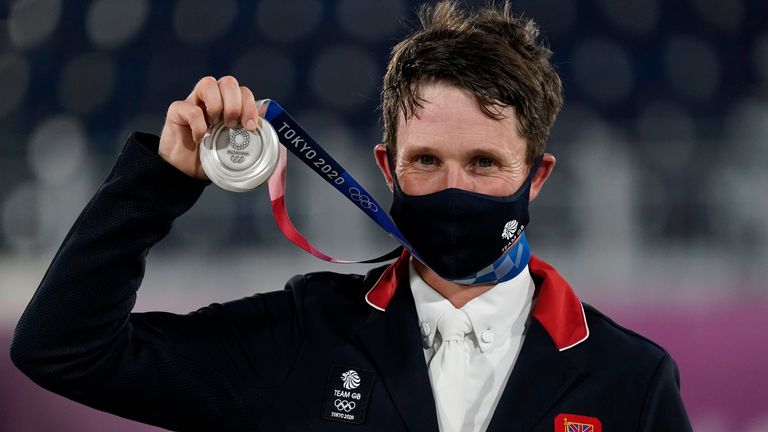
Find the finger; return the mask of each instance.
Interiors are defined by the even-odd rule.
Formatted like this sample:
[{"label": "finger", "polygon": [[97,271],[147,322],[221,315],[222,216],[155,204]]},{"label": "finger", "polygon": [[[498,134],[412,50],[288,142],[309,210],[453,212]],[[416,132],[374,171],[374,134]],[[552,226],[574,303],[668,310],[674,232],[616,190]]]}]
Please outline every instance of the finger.
[{"label": "finger", "polygon": [[263,99],[256,102],[258,114],[261,118],[266,116],[267,109],[268,107],[268,103],[266,103],[267,99]]},{"label": "finger", "polygon": [[223,117],[225,124],[229,127],[235,127],[240,119],[242,107],[242,97],[237,80],[231,76],[226,76],[217,81],[223,102]]},{"label": "finger", "polygon": [[187,101],[174,101],[168,109],[167,121],[182,127],[188,127],[191,131],[192,137],[195,143],[201,142],[208,128],[206,122],[204,113],[202,108],[197,105]]},{"label": "finger", "polygon": [[195,86],[192,92],[186,100],[191,102],[205,110],[205,117],[208,124],[213,124],[218,122],[221,117],[223,109],[223,105],[222,96],[219,89],[218,83],[214,77],[210,76],[206,76],[199,81]]},{"label": "finger", "polygon": [[251,131],[255,131],[259,124],[259,120],[255,98],[251,90],[244,86],[240,87],[242,101],[241,124]]}]

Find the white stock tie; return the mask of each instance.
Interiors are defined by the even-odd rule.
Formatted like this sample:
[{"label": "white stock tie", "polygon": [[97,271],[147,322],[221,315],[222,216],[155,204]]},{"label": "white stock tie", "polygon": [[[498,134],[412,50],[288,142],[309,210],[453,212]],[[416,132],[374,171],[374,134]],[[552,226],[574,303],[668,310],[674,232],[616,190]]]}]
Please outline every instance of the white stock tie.
[{"label": "white stock tie", "polygon": [[440,347],[431,360],[429,366],[429,373],[435,396],[441,432],[449,432],[460,431],[463,423],[466,411],[465,394],[468,364],[465,343],[467,334],[473,330],[469,318],[464,311],[451,307],[440,317],[437,323],[437,331],[441,334],[442,342]]}]

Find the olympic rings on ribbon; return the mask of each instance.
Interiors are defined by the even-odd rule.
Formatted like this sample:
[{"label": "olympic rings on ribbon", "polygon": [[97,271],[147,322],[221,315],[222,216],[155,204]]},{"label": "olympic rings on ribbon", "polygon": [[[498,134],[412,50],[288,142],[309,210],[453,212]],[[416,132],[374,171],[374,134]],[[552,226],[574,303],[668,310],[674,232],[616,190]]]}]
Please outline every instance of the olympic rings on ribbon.
[{"label": "olympic rings on ribbon", "polygon": [[356,405],[354,401],[349,401],[338,399],[337,398],[334,402],[334,406],[337,408],[335,409],[346,412],[349,412],[354,409]]},{"label": "olympic rings on ribbon", "polygon": [[362,193],[358,188],[354,187],[349,187],[349,193],[350,199],[358,202],[361,206],[374,212],[378,212],[378,207],[371,199],[368,195]]}]

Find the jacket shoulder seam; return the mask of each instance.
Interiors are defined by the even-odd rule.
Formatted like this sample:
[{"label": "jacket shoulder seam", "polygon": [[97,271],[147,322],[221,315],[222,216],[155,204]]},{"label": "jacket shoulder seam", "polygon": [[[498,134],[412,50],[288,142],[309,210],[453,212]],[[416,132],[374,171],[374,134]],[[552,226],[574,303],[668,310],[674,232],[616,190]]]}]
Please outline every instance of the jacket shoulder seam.
[{"label": "jacket shoulder seam", "polygon": [[657,349],[662,358],[669,355],[668,351],[662,346],[650,339],[617,323],[609,317],[589,304],[582,302],[584,306],[585,314],[594,319],[599,319],[605,323],[610,327],[618,331],[623,334],[639,340]]}]

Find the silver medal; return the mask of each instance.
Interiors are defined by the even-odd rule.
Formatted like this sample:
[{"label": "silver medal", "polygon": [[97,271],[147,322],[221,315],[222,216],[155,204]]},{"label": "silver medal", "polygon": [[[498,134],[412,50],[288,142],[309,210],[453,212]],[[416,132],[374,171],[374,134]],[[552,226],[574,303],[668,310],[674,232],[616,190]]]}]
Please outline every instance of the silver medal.
[{"label": "silver medal", "polygon": [[261,117],[261,125],[253,132],[249,131],[241,126],[230,128],[221,123],[211,126],[205,135],[200,145],[200,156],[202,166],[206,174],[213,183],[224,189],[235,192],[244,192],[253,190],[269,178],[274,171],[278,160],[278,151],[279,141],[275,130],[269,122]]}]

